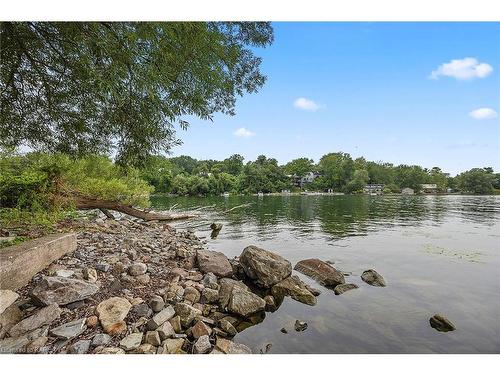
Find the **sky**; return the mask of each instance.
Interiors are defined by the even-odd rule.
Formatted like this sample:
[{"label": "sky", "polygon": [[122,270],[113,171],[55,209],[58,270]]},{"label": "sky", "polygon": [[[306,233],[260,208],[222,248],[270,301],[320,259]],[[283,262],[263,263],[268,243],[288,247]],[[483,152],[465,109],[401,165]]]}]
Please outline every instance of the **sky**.
[{"label": "sky", "polygon": [[255,53],[263,59],[261,68],[268,81],[257,93],[245,95],[237,100],[235,116],[215,115],[213,122],[191,118],[188,131],[177,131],[184,144],[172,150],[172,156],[189,155],[198,159],[223,159],[235,153],[245,156],[245,161],[254,160],[261,154],[275,158],[282,164],[299,157],[310,157],[316,162],[326,153],[342,151],[350,153],[353,158],[363,156],[368,160],[390,162],[396,164],[415,164],[429,168],[438,166],[452,175],[471,168],[490,166],[500,172],[500,23],[273,23],[275,39],[273,44],[265,49],[256,49]]}]

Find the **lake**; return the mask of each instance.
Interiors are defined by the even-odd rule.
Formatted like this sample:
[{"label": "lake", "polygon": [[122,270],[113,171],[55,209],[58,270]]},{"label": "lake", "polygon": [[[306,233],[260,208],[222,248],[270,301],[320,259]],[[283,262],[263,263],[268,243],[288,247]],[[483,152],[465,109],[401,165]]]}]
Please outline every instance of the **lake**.
[{"label": "lake", "polygon": [[[301,279],[322,292],[316,306],[309,306],[287,298],[275,313],[267,313],[263,322],[245,329],[235,337],[235,341],[248,345],[256,353],[271,343],[269,353],[500,353],[500,196],[353,196],[286,196],[242,197],[238,196],[205,198],[187,197],[152,197],[153,208],[185,210],[203,206],[200,218],[172,224],[179,229],[190,229],[206,241],[209,249],[223,252],[229,257],[239,256],[245,247],[252,244],[277,253],[294,263],[302,259],[317,258],[334,263],[334,267],[347,274],[345,282],[358,284],[359,288],[339,296],[305,276],[294,271]],[[442,333],[430,327],[429,318],[438,312],[455,323],[457,331]],[[360,277],[362,271],[374,268],[385,278],[388,287],[378,288],[364,283]],[[211,239],[209,226],[212,222],[223,223],[223,227],[217,238]],[[306,321],[309,329],[297,333],[293,328],[296,319]],[[250,206],[223,213],[228,209],[248,202]],[[279,332],[282,327],[286,327],[287,334]]]}]

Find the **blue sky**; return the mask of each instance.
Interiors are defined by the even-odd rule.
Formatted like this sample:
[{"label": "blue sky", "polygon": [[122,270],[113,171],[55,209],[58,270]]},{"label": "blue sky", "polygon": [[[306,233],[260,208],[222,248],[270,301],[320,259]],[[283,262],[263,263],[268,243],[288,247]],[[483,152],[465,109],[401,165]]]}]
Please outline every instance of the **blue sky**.
[{"label": "blue sky", "polygon": [[263,58],[262,71],[269,77],[266,85],[257,93],[239,98],[235,116],[216,115],[212,123],[192,118],[189,130],[177,133],[184,143],[172,150],[174,156],[185,154],[200,159],[223,159],[234,153],[242,154],[248,162],[262,153],[283,163],[304,155],[317,161],[325,153],[339,151],[349,152],[353,157],[363,156],[370,160],[421,165],[425,167],[440,166],[443,170],[454,174],[473,167],[491,166],[500,172],[500,23],[273,23],[276,41],[266,49],[259,49],[255,52]]}]

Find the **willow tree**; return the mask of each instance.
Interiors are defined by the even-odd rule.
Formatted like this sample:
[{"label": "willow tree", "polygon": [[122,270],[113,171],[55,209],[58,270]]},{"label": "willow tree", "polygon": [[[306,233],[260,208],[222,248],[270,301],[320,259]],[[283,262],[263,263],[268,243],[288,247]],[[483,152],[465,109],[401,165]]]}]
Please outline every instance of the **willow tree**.
[{"label": "willow tree", "polygon": [[115,154],[121,164],[140,165],[148,155],[166,151],[180,142],[175,133],[175,127],[187,128],[189,124],[186,119],[191,116],[209,120],[217,112],[234,115],[237,96],[258,91],[265,82],[265,77],[260,70],[261,59],[254,54],[255,47],[265,47],[272,43],[273,31],[270,23],[182,22],[144,23],[118,22],[77,23],[71,22],[1,22],[0,27],[0,146],[16,147],[23,145],[39,151],[58,152],[78,156],[89,154]]}]

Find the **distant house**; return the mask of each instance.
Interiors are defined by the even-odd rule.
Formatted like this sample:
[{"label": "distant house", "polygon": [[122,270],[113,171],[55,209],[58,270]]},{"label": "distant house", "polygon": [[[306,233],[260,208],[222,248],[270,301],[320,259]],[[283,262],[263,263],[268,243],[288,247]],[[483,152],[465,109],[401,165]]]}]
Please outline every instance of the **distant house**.
[{"label": "distant house", "polygon": [[289,176],[292,180],[292,185],[301,187],[307,184],[312,183],[315,179],[319,177],[321,175],[317,172],[307,172],[304,176],[300,176],[294,175]]},{"label": "distant house", "polygon": [[438,184],[421,184],[421,188],[422,192],[428,194],[432,194],[437,193],[438,190],[437,185]]},{"label": "distant house", "polygon": [[370,185],[366,185],[363,189],[363,191],[365,194],[378,195],[382,194],[384,189],[384,185],[382,184],[368,184]]},{"label": "distant house", "polygon": [[404,195],[413,195],[414,193],[414,189],[410,188],[406,187],[408,188],[403,188],[401,192]]}]

